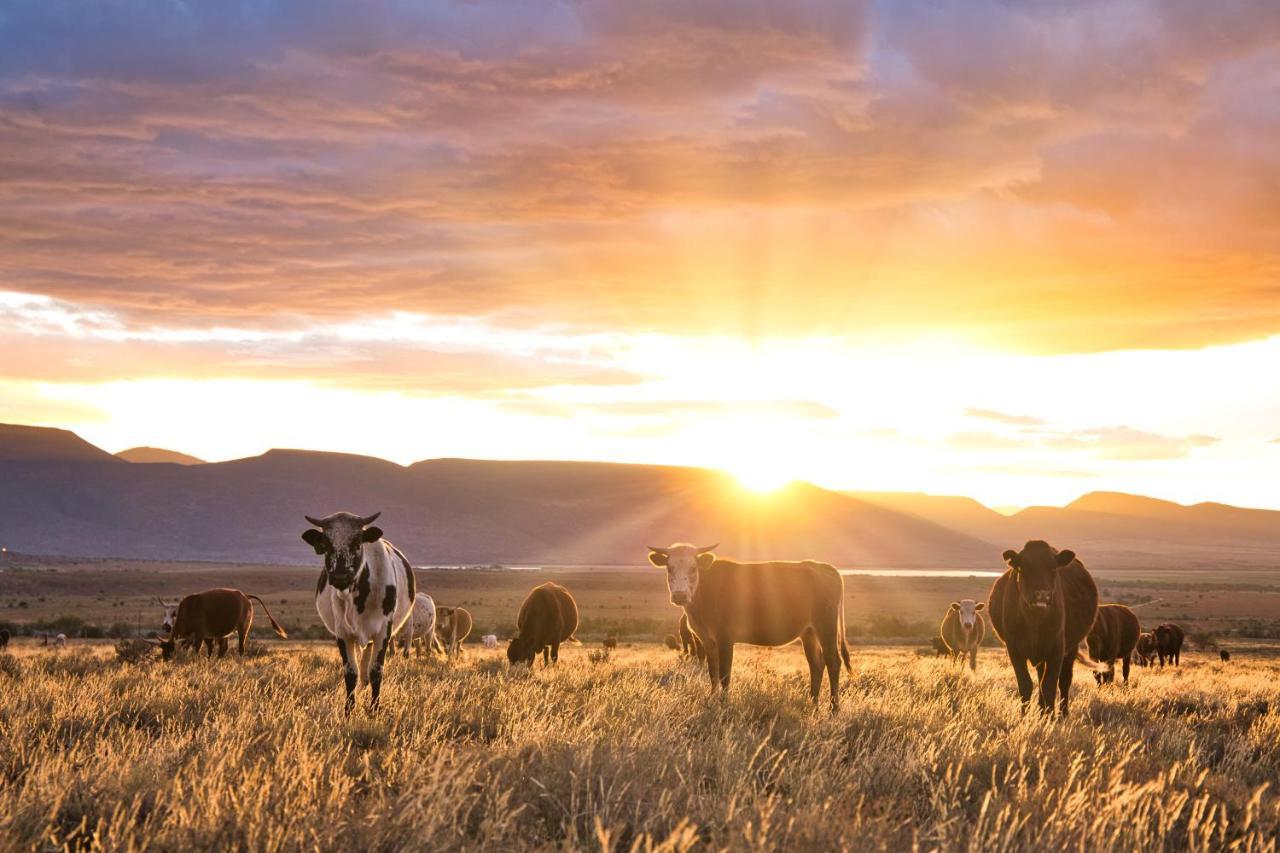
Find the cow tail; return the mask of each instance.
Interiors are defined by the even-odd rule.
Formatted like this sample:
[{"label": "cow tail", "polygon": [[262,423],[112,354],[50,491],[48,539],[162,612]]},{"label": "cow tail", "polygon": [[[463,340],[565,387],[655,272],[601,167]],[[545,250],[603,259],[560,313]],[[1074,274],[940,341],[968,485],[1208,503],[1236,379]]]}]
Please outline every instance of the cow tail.
[{"label": "cow tail", "polygon": [[1098,672],[1106,672],[1110,669],[1107,665],[1094,660],[1084,651],[1079,648],[1077,648],[1075,661],[1080,664],[1091,670]]},{"label": "cow tail", "polygon": [[287,634],[285,630],[274,618],[270,612],[265,602],[258,595],[246,594],[247,598],[257,601],[262,607],[268,618],[273,629],[278,636],[283,639],[287,639]]},{"label": "cow tail", "polygon": [[852,670],[849,651],[846,639],[846,630],[844,610],[844,604],[842,599],[840,608],[839,621],[839,642],[840,654],[847,672],[852,674]]}]

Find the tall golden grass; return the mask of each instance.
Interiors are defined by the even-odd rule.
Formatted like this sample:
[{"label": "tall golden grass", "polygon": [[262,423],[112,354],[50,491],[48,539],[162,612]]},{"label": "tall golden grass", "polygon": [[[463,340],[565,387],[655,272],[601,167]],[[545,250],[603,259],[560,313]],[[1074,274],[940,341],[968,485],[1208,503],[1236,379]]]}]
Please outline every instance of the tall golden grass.
[{"label": "tall golden grass", "polygon": [[1280,825],[1280,662],[1258,659],[1222,664],[1194,655],[1180,670],[1139,671],[1130,685],[1100,689],[1078,677],[1072,718],[1060,722],[1021,712],[1008,665],[1000,652],[983,651],[976,675],[904,648],[857,650],[839,714],[809,710],[801,652],[740,650],[728,702],[710,701],[705,675],[664,648],[621,649],[592,663],[585,649],[565,649],[555,670],[509,669],[501,652],[470,652],[456,663],[396,658],[389,666],[381,711],[343,716],[337,655],[330,647],[279,644],[257,657],[138,666],[122,662],[106,647],[55,652],[23,647],[0,668],[0,843],[7,849],[441,849],[512,850],[582,848],[624,850],[1028,849],[1274,850]]}]

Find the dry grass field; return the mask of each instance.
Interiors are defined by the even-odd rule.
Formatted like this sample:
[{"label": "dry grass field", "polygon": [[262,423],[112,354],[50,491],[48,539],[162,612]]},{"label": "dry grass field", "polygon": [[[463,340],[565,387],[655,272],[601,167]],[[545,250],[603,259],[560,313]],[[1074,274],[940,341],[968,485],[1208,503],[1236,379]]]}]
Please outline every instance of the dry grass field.
[{"label": "dry grass field", "polygon": [[808,710],[799,649],[740,650],[729,701],[709,701],[705,676],[671,652],[641,644],[593,662],[590,647],[568,649],[555,670],[509,668],[501,652],[470,650],[460,662],[396,659],[389,667],[381,711],[343,717],[337,654],[326,644],[270,643],[245,660],[126,664],[105,644],[46,651],[24,640],[0,660],[0,840],[5,849],[337,849],[616,850],[1111,849],[1274,850],[1280,827],[1280,659],[1253,648],[1226,665],[1192,652],[1179,670],[1139,670],[1129,686],[1100,689],[1078,676],[1071,719],[1059,722],[1021,714],[1003,652],[984,649],[976,675],[903,647],[858,648],[839,715]]}]

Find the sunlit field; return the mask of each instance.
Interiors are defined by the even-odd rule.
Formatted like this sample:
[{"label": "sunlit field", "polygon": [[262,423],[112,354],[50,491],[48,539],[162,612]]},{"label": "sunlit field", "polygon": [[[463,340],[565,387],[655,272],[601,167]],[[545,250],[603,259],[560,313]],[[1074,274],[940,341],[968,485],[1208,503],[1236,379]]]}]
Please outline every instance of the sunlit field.
[{"label": "sunlit field", "polygon": [[47,651],[24,641],[0,662],[0,836],[6,849],[427,849],[908,849],[1273,849],[1280,824],[1280,658],[1241,653],[1225,666],[1203,653],[1188,653],[1180,670],[1138,670],[1128,687],[1097,688],[1078,670],[1072,717],[1063,723],[1021,713],[1003,650],[983,650],[976,675],[905,647],[858,648],[839,715],[811,711],[805,700],[800,649],[739,650],[729,701],[709,701],[704,675],[674,652],[650,646],[623,647],[606,659],[591,647],[569,648],[555,670],[509,668],[501,651],[469,650],[460,662],[396,658],[389,666],[381,711],[343,717],[337,655],[327,644],[261,644],[244,660],[125,664],[108,644]]}]

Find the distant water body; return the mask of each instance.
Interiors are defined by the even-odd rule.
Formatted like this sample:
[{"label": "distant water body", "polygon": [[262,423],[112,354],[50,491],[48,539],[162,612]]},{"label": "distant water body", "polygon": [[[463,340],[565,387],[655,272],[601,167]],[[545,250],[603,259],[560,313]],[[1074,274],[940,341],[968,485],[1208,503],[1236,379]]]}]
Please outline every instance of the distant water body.
[{"label": "distant water body", "polygon": [[909,577],[924,578],[928,577],[951,578],[986,577],[995,578],[1000,576],[1002,572],[964,569],[909,569],[873,568],[871,569],[841,569],[840,574],[848,576],[899,577]]},{"label": "distant water body", "polygon": [[[995,578],[1000,576],[1001,572],[965,569],[914,569],[892,568],[866,568],[864,569],[840,569],[841,575],[852,576],[922,578],[959,578],[980,577]],[[456,570],[523,571],[577,571],[594,567],[575,566],[462,566],[457,565],[445,566],[420,566],[414,568],[424,568]],[[608,571],[626,571],[642,567],[618,566],[616,567],[595,567]]]}]

